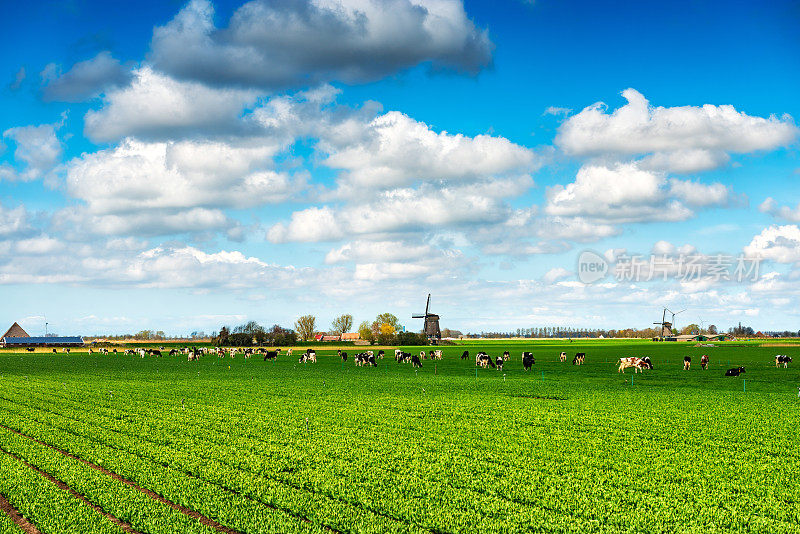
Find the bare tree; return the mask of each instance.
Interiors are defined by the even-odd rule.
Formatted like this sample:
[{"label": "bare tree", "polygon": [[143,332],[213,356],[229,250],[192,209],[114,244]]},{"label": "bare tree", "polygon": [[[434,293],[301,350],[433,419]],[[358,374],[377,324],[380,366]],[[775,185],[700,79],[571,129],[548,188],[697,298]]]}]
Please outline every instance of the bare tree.
[{"label": "bare tree", "polygon": [[304,315],[297,319],[295,326],[295,330],[302,341],[309,341],[314,337],[316,318],[312,315]]},{"label": "bare tree", "polygon": [[340,335],[344,333],[349,332],[353,325],[353,316],[349,314],[343,314],[335,319],[332,324],[331,329],[331,333]]}]

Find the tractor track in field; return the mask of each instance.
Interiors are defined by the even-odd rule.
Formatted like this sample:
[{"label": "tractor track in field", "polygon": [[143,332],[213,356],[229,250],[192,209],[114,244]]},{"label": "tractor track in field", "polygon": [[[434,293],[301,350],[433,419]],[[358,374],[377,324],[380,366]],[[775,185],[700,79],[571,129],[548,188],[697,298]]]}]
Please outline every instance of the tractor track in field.
[{"label": "tractor track in field", "polygon": [[[75,490],[67,484],[49,473],[31,464],[19,456],[4,449],[0,445],[0,451],[10,457],[16,460],[54,484],[61,489],[68,492],[73,496],[121,528],[126,532],[130,534],[145,534],[133,528],[129,523],[128,523],[106,511],[100,506],[92,502],[82,494]],[[6,500],[5,502],[13,512],[7,512],[14,522],[28,534],[42,534],[39,530],[26,519],[19,514]],[[2,496],[0,494],[0,508],[6,511]]]},{"label": "tractor track in field", "polygon": [[0,511],[4,512],[21,530],[27,534],[42,534],[41,531],[18,511],[7,499],[1,492],[0,494]]},{"label": "tractor track in field", "polygon": [[[101,473],[129,486],[153,499],[166,505],[181,513],[197,520],[204,525],[226,534],[245,534],[241,532],[221,524],[214,520],[198,512],[176,503],[115,473],[101,466],[79,457],[59,448],[7,426],[0,424],[0,427],[22,437],[49,448],[65,456],[82,463]],[[68,491],[73,495],[121,527],[127,532],[134,534],[142,534],[123,521],[110,514],[64,483],[42,470],[0,447],[0,451],[15,458],[28,467],[34,470],[61,488]]]}]

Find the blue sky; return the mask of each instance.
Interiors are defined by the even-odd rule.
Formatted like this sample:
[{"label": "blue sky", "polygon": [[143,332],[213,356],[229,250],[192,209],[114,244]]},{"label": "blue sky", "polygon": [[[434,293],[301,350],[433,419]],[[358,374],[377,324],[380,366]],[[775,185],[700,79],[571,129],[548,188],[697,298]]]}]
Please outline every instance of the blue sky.
[{"label": "blue sky", "polygon": [[[391,310],[412,329],[419,328],[410,318],[430,291],[444,326],[471,331],[562,325],[612,328],[648,326],[662,306],[688,309],[685,320],[727,327],[741,321],[762,329],[800,329],[795,282],[800,274],[800,162],[797,154],[800,76],[797,2],[713,2],[629,3],[420,0],[370,0],[108,3],[75,1],[3,6],[0,68],[0,323],[18,320],[34,334],[44,329],[44,317],[61,334],[115,333],[158,328],[177,335],[251,320],[291,325],[300,314],[316,314],[323,329],[340,313],[353,313],[357,322]],[[759,262],[758,280],[688,279],[679,272],[688,257],[707,263],[714,253]],[[655,254],[671,263],[668,279],[617,280],[612,270],[629,256]],[[577,275],[577,258],[583,250],[597,251],[610,265],[609,277],[584,284]]]}]

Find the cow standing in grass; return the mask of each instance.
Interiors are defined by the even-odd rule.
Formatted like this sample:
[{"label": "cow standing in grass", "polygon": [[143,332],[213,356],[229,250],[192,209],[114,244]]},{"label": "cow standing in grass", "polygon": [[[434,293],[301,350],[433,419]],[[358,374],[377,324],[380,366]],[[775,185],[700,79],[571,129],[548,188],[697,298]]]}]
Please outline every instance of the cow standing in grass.
[{"label": "cow standing in grass", "polygon": [[559,358],[562,363],[566,362],[567,358],[567,353],[563,351],[560,354]]},{"label": "cow standing in grass", "polygon": [[581,365],[584,363],[586,355],[582,352],[577,352],[573,360],[573,365]]},{"label": "cow standing in grass", "polygon": [[496,360],[496,367],[498,371],[502,371],[504,363],[504,361],[505,361],[503,356],[498,356]]},{"label": "cow standing in grass", "polygon": [[467,350],[463,351],[461,358],[463,360],[465,360],[469,358],[469,352],[470,351]]},{"label": "cow standing in grass", "polygon": [[745,368],[743,367],[740,367],[736,368],[730,369],[726,371],[725,376],[739,376],[740,374],[745,372]]},{"label": "cow standing in grass", "polygon": [[414,368],[422,368],[422,364],[420,358],[416,355],[411,355],[411,362]]},{"label": "cow standing in grass", "polygon": [[776,367],[777,368],[778,367],[782,364],[784,368],[788,368],[788,364],[792,362],[792,358],[786,355],[776,355],[775,361]]},{"label": "cow standing in grass", "polygon": [[702,370],[707,370],[709,363],[709,359],[707,355],[703,355],[702,354],[700,363]]},{"label": "cow standing in grass", "polygon": [[618,372],[624,374],[624,370],[628,368],[633,368],[635,373],[642,371],[639,365],[640,358],[634,357],[628,357],[626,358],[620,358],[619,363]]},{"label": "cow standing in grass", "polygon": [[277,360],[277,358],[282,349],[279,348],[273,351],[265,351],[263,361],[270,360]]},{"label": "cow standing in grass", "polygon": [[535,359],[532,352],[522,352],[522,361],[524,370],[527,371],[531,369],[535,362]]},{"label": "cow standing in grass", "polygon": [[685,356],[683,360],[684,366],[684,370],[686,371],[690,370],[691,361],[691,357],[689,356]]}]

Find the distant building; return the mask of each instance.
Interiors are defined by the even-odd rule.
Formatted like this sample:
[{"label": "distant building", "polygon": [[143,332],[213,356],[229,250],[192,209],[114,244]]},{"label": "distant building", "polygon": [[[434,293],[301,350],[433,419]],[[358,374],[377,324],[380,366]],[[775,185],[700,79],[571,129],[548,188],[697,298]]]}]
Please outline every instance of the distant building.
[{"label": "distant building", "polygon": [[32,337],[15,322],[0,339],[0,346],[5,347],[33,347],[56,346],[83,346],[84,342],[83,338],[79,336],[68,336],[64,337],[58,336],[36,337]]},{"label": "distant building", "polygon": [[360,339],[360,334],[357,332],[354,332],[350,333],[343,333],[341,336],[341,341],[355,341]]},{"label": "distant building", "polygon": [[15,321],[13,324],[1,338],[25,338],[30,337],[28,333]]}]

